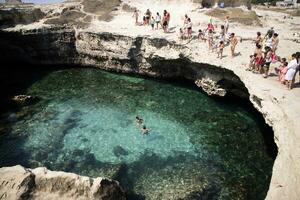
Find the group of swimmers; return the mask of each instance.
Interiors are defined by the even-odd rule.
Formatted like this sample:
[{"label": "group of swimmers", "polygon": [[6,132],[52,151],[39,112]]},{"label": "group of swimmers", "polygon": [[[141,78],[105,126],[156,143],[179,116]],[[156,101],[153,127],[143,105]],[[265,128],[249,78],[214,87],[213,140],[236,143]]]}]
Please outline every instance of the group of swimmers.
[{"label": "group of swimmers", "polygon": [[299,71],[300,57],[300,52],[297,52],[292,55],[289,63],[286,58],[281,58],[275,53],[278,47],[279,41],[278,35],[279,34],[275,33],[273,26],[267,32],[263,38],[260,32],[258,32],[255,41],[255,50],[253,55],[250,55],[250,61],[247,69],[245,70],[251,71],[258,74],[263,74],[263,77],[266,78],[269,76],[269,71],[271,63],[280,63],[280,67],[275,67],[275,72],[278,76],[278,79],[281,83],[287,85],[288,90],[292,89],[297,71]]},{"label": "group of swimmers", "polygon": [[135,18],[135,25],[151,25],[152,29],[152,30],[157,29],[159,29],[159,25],[160,26],[163,28],[164,32],[168,32],[168,28],[170,19],[170,13],[166,10],[164,10],[163,15],[162,17],[158,11],[155,16],[151,14],[153,13],[148,9],[146,11],[143,17],[143,21],[141,24],[139,21],[139,12],[136,8],[132,16]]},{"label": "group of swimmers", "polygon": [[138,127],[142,127],[141,130],[142,134],[144,135],[148,135],[150,131],[150,129],[148,129],[144,123],[144,120],[138,116],[136,116],[136,123]]}]

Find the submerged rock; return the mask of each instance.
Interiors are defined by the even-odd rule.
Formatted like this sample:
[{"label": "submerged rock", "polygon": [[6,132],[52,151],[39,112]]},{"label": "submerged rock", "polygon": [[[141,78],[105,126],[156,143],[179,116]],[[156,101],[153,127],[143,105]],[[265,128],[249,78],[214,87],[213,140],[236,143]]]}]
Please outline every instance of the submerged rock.
[{"label": "submerged rock", "polygon": [[119,146],[115,146],[113,149],[113,152],[116,157],[125,156],[129,154],[127,150],[122,147],[118,145]]}]

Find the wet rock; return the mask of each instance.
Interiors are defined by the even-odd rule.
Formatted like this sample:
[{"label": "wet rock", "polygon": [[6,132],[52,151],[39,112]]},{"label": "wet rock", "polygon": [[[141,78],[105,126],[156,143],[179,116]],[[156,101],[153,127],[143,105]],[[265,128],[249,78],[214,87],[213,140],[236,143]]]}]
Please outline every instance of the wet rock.
[{"label": "wet rock", "polygon": [[125,156],[129,154],[127,150],[122,147],[118,145],[119,146],[115,146],[113,149],[113,152],[116,157]]},{"label": "wet rock", "polygon": [[29,105],[37,102],[39,99],[38,97],[34,97],[29,95],[17,95],[13,97],[12,96],[11,100],[19,105]]}]

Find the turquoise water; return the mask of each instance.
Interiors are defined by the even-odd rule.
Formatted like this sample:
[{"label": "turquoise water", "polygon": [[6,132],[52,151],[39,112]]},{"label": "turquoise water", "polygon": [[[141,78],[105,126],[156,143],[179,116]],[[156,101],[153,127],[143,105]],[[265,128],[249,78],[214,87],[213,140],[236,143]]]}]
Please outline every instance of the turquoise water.
[{"label": "turquoise water", "polygon": [[[136,77],[132,77],[105,72],[95,69],[65,69],[51,72],[27,88],[26,94],[42,98],[39,102],[30,106],[25,106],[14,112],[3,114],[1,120],[0,125],[5,126],[7,133],[0,138],[0,147],[1,153],[0,162],[1,166],[21,164],[27,167],[45,166],[53,170],[63,170],[90,176],[104,176],[117,179],[128,193],[128,199],[264,199],[270,181],[273,159],[268,155],[259,120],[254,114],[248,111],[241,105],[233,102],[224,102],[210,98],[195,88]],[[148,135],[142,134],[141,127],[135,120],[135,116],[139,116],[144,120],[144,124],[150,131]]]}]

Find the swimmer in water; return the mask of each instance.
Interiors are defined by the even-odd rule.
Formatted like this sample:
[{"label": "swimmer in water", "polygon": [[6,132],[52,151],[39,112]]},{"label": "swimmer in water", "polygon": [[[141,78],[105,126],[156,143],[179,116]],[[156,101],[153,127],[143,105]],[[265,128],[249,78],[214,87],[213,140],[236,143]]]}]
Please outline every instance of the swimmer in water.
[{"label": "swimmer in water", "polygon": [[146,128],[145,124],[141,130],[144,135],[148,135],[150,130],[147,128]]},{"label": "swimmer in water", "polygon": [[136,124],[139,126],[143,124],[143,119],[138,116],[136,116]]}]

